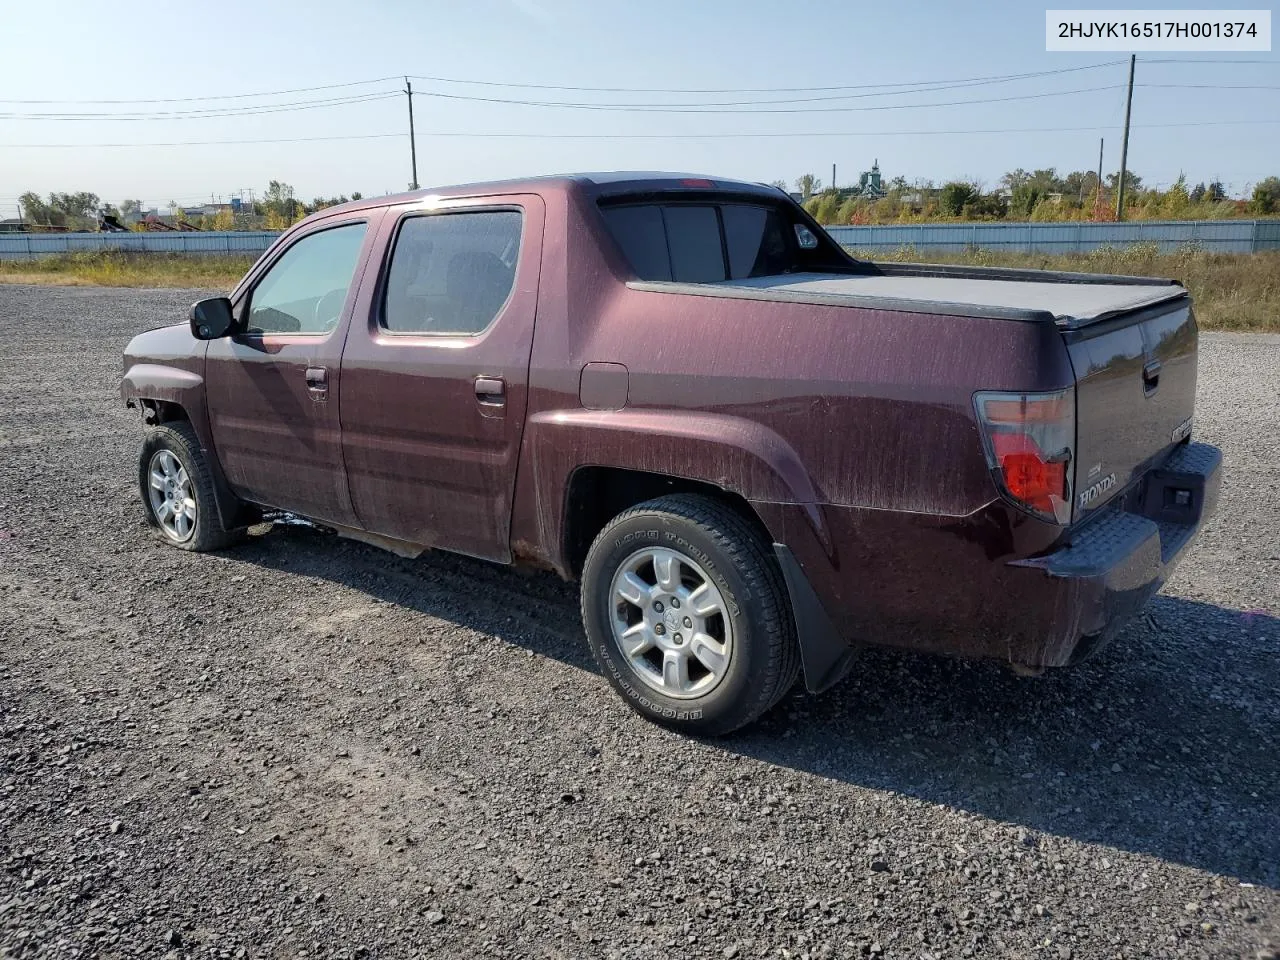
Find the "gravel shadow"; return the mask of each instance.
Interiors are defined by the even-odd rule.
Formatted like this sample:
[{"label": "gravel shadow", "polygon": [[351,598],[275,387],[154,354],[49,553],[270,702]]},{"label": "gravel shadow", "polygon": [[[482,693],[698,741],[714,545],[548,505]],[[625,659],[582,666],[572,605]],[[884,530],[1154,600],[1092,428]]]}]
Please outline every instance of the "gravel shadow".
[{"label": "gravel shadow", "polygon": [[[1280,620],[1263,612],[1244,613],[1179,597],[1158,596],[1110,647],[1085,664],[1036,679],[1019,678],[1000,665],[869,649],[840,686],[816,698],[799,692],[748,731],[708,745],[734,754],[873,789],[893,792],[1025,827],[1028,846],[1041,832],[1145,854],[1280,889],[1280,718],[1275,695],[1280,686]],[[237,559],[347,585],[376,598],[498,638],[585,671],[597,672],[581,635],[575,586],[550,575],[526,573],[463,557],[431,553],[413,562],[302,527],[279,528],[237,552]]]}]

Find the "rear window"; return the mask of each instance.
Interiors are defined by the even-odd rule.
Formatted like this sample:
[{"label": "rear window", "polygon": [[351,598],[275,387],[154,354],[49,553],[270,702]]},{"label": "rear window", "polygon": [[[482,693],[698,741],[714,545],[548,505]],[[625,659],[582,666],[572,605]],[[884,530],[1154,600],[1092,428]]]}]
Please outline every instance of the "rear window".
[{"label": "rear window", "polygon": [[833,263],[830,247],[819,247],[811,231],[782,208],[760,203],[675,201],[621,204],[601,207],[608,228],[640,280],[710,283],[818,269]]}]

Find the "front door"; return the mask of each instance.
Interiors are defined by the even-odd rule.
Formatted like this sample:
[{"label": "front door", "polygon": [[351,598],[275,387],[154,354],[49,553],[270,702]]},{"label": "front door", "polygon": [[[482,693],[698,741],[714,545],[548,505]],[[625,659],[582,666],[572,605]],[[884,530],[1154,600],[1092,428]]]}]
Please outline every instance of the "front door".
[{"label": "front door", "polygon": [[528,374],[537,301],[544,209],[540,197],[524,195],[401,207],[390,210],[381,230],[392,243],[385,273],[367,318],[353,323],[343,356],[342,435],[351,499],[362,526],[373,533],[495,560],[508,560],[512,495],[527,402]]},{"label": "front door", "polygon": [[355,523],[343,468],[338,405],[341,353],[362,270],[376,230],[364,219],[317,225],[277,253],[237,299],[238,332],[232,337],[211,341],[206,356],[206,391],[214,446],[225,476],[235,493],[248,500],[313,519],[351,526]]}]

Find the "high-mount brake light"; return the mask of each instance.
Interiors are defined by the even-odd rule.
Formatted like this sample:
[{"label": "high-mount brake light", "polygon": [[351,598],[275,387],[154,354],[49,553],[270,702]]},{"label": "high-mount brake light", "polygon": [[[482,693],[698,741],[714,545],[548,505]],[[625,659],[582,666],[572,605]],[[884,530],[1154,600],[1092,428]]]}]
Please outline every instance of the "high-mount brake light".
[{"label": "high-mount brake light", "polygon": [[680,180],[680,186],[709,189],[714,188],[716,185],[713,180],[702,178],[685,178]]},{"label": "high-mount brake light", "polygon": [[974,399],[977,416],[983,432],[984,447],[994,479],[1002,493],[1028,512],[1054,523],[1065,525],[1071,518],[1071,466],[1075,437],[1075,397],[1073,388],[1048,393],[1029,393],[979,392]]}]

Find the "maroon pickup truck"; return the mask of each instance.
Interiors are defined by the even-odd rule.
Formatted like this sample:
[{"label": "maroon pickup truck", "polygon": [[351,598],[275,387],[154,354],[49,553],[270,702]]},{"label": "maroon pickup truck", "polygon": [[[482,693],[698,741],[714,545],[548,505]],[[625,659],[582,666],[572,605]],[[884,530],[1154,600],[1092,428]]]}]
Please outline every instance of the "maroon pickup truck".
[{"label": "maroon pickup truck", "polygon": [[127,346],[122,394],[144,417],[139,477],[146,518],[165,540],[187,550],[223,548],[264,518],[287,514],[409,556],[434,547],[499,562],[543,565],[580,582],[585,634],[607,680],[643,715],[693,733],[724,734],[753,720],[784,696],[799,674],[815,693],[842,678],[865,643],[1001,659],[1023,672],[1071,664],[1098,647],[1160,587],[1218,499],[1220,452],[1190,440],[1197,370],[1197,330],[1187,292],[1173,281],[1008,270],[872,263],[852,259],[795,203],[771,186],[669,174],[605,174],[473,185],[346,204],[317,213],[282,235],[230,295],[195,303],[188,324],[142,333]]}]

